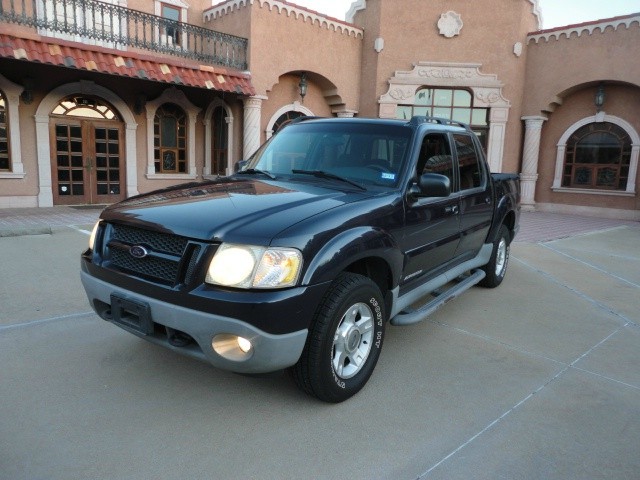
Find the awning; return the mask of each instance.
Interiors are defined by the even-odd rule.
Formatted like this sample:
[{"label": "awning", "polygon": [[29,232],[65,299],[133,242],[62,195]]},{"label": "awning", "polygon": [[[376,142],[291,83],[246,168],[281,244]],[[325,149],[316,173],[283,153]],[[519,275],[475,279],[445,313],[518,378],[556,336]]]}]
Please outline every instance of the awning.
[{"label": "awning", "polygon": [[203,65],[196,65],[174,59],[153,57],[94,46],[80,46],[76,43],[56,39],[42,38],[38,40],[21,38],[0,33],[0,57],[52,65],[132,78],[207,89],[210,90],[235,93],[250,96],[255,95],[255,90],[251,83],[251,78],[249,74],[222,67]]}]

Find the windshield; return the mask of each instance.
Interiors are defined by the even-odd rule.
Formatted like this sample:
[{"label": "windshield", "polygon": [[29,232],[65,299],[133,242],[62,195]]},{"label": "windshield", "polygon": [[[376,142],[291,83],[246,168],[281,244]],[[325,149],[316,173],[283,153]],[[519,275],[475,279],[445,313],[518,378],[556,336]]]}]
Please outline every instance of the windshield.
[{"label": "windshield", "polygon": [[268,172],[277,176],[288,175],[310,178],[309,173],[316,173],[312,178],[332,178],[328,175],[316,175],[320,173],[331,174],[360,184],[393,187],[397,185],[403,161],[410,143],[411,130],[400,125],[334,122],[299,123],[286,127],[260,148],[246,166],[245,170]]}]

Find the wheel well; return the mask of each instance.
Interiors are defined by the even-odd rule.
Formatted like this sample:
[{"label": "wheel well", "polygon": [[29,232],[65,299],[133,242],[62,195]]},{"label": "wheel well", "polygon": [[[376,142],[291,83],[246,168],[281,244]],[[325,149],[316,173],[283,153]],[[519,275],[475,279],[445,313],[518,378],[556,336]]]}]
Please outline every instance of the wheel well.
[{"label": "wheel well", "polygon": [[376,283],[384,296],[388,290],[390,290],[392,281],[390,269],[388,265],[383,259],[373,257],[362,259],[357,261],[348,266],[345,270],[352,273],[356,273],[368,277]]}]

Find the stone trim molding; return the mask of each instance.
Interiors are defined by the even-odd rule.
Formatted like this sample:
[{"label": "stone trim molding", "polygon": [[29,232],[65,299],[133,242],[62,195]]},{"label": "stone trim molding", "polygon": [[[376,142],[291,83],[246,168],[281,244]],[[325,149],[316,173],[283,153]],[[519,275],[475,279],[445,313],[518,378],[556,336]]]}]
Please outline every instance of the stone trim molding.
[{"label": "stone trim molding", "polygon": [[273,134],[273,128],[275,123],[280,116],[290,111],[300,112],[307,116],[315,116],[315,114],[309,109],[301,104],[297,100],[294,103],[284,106],[277,110],[272,116],[269,121],[265,132],[267,141]]},{"label": "stone trim molding", "polygon": [[452,38],[455,36],[459,35],[461,30],[464,25],[462,20],[461,15],[453,11],[448,11],[445,13],[441,14],[437,24],[440,34],[447,38]]},{"label": "stone trim molding", "polygon": [[39,184],[38,207],[48,207],[53,206],[52,175],[51,168],[50,133],[49,127],[50,119],[50,114],[62,99],[72,94],[80,93],[100,97],[110,103],[120,114],[125,124],[125,145],[126,193],[128,197],[138,194],[137,187],[137,145],[136,138],[137,124],[133,114],[127,103],[123,101],[120,97],[111,91],[91,81],[81,80],[82,81],[62,85],[49,92],[40,103],[34,116],[35,122]]},{"label": "stone trim molding", "polygon": [[21,147],[19,110],[20,96],[24,89],[21,85],[15,84],[0,74],[0,89],[4,95],[6,102],[5,106],[6,112],[6,120],[9,136],[9,161],[11,165],[11,172],[0,172],[0,179],[22,179],[26,175],[22,161],[22,154]]},{"label": "stone trim molding", "polygon": [[[633,126],[625,120],[615,116],[601,112],[594,116],[584,118],[578,121],[569,127],[561,137],[557,145],[556,162],[554,178],[552,188],[553,191],[566,193],[570,192],[575,193],[581,193],[607,195],[635,195],[635,188],[640,152],[640,136]],[[601,123],[603,122],[612,123],[620,127],[630,136],[632,143],[628,180],[626,188],[624,192],[619,190],[615,191],[607,190],[581,189],[562,187],[562,178],[567,142],[570,137],[579,129],[584,126],[593,123]]]},{"label": "stone trim molding", "polygon": [[[200,109],[189,101],[184,92],[173,87],[163,90],[163,93],[155,99],[146,103],[147,137],[147,178],[156,180],[175,179],[184,180],[197,178],[195,148],[195,141],[196,119]],[[184,109],[188,119],[187,128],[187,156],[188,166],[187,173],[183,174],[170,174],[156,173],[155,169],[154,154],[154,121],[156,112],[159,107],[166,103],[172,103],[177,105]]]},{"label": "stone trim molding", "polygon": [[219,17],[229,14],[236,10],[257,4],[262,8],[266,7],[271,11],[276,9],[279,14],[284,14],[297,20],[302,17],[304,21],[328,30],[351,36],[358,38],[362,38],[364,33],[363,30],[349,23],[342,21],[285,1],[277,0],[229,0],[204,11],[203,18],[205,22],[214,20]]},{"label": "stone trim molding", "polygon": [[396,71],[394,76],[389,79],[389,90],[379,98],[379,118],[395,118],[397,106],[401,104],[408,105],[415,104],[415,96],[418,90],[423,87],[468,88],[474,93],[474,107],[490,108],[489,142],[487,149],[487,158],[492,172],[501,172],[507,124],[511,103],[503,97],[502,92],[503,83],[498,80],[497,75],[480,73],[481,64],[470,63],[420,62],[410,71]]},{"label": "stone trim molding", "polygon": [[632,14],[634,15],[616,17],[609,19],[566,26],[555,29],[545,30],[530,33],[527,37],[527,44],[533,42],[538,43],[541,41],[548,42],[553,38],[556,40],[560,40],[562,36],[569,40],[574,33],[578,37],[583,35],[590,36],[597,30],[605,34],[605,30],[610,27],[616,30],[620,27],[630,29],[635,22],[640,28],[640,14]]}]

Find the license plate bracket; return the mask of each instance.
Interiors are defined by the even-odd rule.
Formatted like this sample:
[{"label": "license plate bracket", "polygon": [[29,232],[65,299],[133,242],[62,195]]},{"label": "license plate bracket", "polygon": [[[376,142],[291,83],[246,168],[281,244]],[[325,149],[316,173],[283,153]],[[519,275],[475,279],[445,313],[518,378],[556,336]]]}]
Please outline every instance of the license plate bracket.
[{"label": "license plate bracket", "polygon": [[111,296],[111,312],[112,322],[131,330],[145,335],[149,335],[153,333],[154,329],[149,305],[143,302],[139,302],[113,294]]}]

